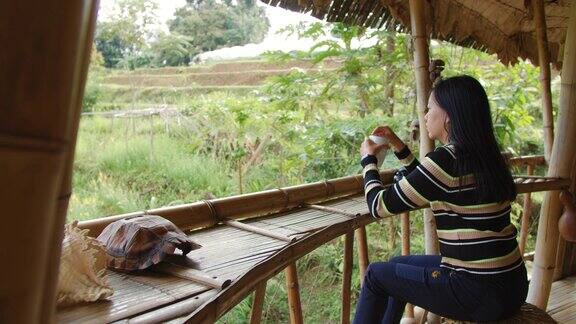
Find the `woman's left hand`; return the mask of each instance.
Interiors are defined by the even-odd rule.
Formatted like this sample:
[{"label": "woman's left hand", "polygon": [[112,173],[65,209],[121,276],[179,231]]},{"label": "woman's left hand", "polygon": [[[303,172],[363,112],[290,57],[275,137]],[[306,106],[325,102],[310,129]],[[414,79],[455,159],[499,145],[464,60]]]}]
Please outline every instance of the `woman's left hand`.
[{"label": "woman's left hand", "polygon": [[360,149],[360,153],[362,157],[368,154],[371,155],[375,155],[379,153],[382,149],[389,147],[389,145],[387,144],[383,144],[379,145],[375,143],[368,138],[364,138],[366,139],[362,142]]}]

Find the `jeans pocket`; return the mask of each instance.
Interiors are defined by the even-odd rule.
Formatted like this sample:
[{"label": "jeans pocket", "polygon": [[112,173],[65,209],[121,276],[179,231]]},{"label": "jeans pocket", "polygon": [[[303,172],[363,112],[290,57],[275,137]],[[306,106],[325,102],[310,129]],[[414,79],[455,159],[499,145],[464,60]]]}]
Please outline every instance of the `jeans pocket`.
[{"label": "jeans pocket", "polygon": [[399,263],[396,264],[395,273],[397,277],[418,282],[425,283],[425,268],[421,267],[414,266],[407,264],[403,264]]}]

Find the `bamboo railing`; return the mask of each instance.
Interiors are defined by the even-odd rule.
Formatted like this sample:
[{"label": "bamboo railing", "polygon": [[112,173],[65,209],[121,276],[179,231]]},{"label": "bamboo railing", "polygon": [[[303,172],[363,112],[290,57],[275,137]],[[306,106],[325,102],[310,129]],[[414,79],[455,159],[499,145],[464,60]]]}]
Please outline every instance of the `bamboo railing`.
[{"label": "bamboo railing", "polygon": [[[292,243],[267,261],[260,264],[250,271],[244,276],[238,279],[236,283],[241,291],[229,292],[224,291],[211,301],[210,305],[205,305],[196,310],[188,319],[192,322],[209,322],[218,318],[228,311],[231,307],[249,294],[253,289],[260,289],[262,283],[287,265],[287,283],[289,292],[291,319],[291,323],[301,323],[302,317],[299,293],[295,291],[291,292],[297,285],[297,274],[294,265],[295,260],[323,244],[343,234],[345,240],[343,257],[344,261],[344,270],[342,288],[342,300],[341,323],[348,323],[350,319],[350,305],[349,278],[352,266],[351,253],[353,238],[352,231],[365,226],[375,221],[366,213],[331,226],[322,229],[310,236]],[[516,176],[517,189],[519,194],[537,191],[556,190],[560,188],[567,188],[572,182],[568,179],[563,179],[540,177]],[[543,156],[534,157],[530,156],[525,158],[515,158],[511,164],[518,166],[526,165],[529,169],[544,161]],[[403,222],[403,233],[402,237],[403,253],[408,253],[409,247],[409,232],[408,217],[407,213],[401,215]],[[253,302],[254,308],[253,313],[260,313],[259,303]],[[406,314],[411,315],[413,311],[408,310]],[[250,323],[259,323],[259,319]],[[255,279],[259,277],[259,281]]]},{"label": "bamboo railing", "polygon": [[[220,282],[208,283],[207,287],[226,288],[220,291],[209,290],[210,299],[204,298],[206,293],[168,305],[136,317],[140,321],[161,321],[192,313],[187,320],[194,323],[213,322],[254,291],[255,295],[252,305],[251,323],[259,323],[261,319],[267,280],[279,272],[285,270],[289,303],[291,323],[302,323],[303,317],[298,282],[296,263],[298,259],[322,245],[340,236],[344,237],[344,264],[341,297],[341,323],[349,323],[351,311],[351,282],[354,233],[365,230],[365,226],[375,221],[367,212],[359,214],[320,204],[338,197],[342,199],[355,199],[362,203],[363,198],[356,196],[364,190],[358,175],[310,184],[221,199],[150,211],[152,213],[170,217],[174,220],[182,222],[187,219],[182,227],[195,228],[201,230],[209,218],[213,224],[220,224],[285,242],[286,246],[233,281],[232,284]],[[232,206],[248,205],[257,200],[253,197],[276,198],[270,204],[264,203],[238,210],[247,219],[265,215],[279,211],[309,209],[340,215],[344,220],[329,226],[313,229],[307,234],[296,239],[286,239],[287,237],[271,231],[237,221],[240,217],[227,212],[225,217],[219,214]],[[514,176],[519,194],[537,191],[555,190],[568,187],[571,183],[569,179],[563,179],[525,175]],[[509,159],[511,166],[532,169],[545,162],[541,155]],[[402,220],[402,254],[409,254],[410,238],[409,213],[405,213],[400,216]],[[120,217],[116,216],[96,221],[89,221],[79,224],[84,228],[90,229],[95,234],[102,225]],[[169,273],[194,280],[194,273],[186,274],[177,269],[157,269],[165,273]],[[391,183],[394,170],[381,171],[385,183]],[[368,257],[367,245],[358,244],[360,262],[363,256]],[[414,312],[409,306],[406,313],[407,317],[414,316]],[[205,211],[206,215],[189,213],[193,211]],[[282,192],[283,200],[277,198],[277,192]],[[200,305],[198,300],[204,300]]]}]

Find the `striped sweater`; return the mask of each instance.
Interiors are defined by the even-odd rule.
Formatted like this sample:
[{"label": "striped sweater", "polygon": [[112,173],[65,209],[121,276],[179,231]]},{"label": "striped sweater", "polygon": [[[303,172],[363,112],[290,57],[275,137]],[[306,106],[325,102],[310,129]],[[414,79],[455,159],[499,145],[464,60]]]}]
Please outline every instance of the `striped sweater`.
[{"label": "striped sweater", "polygon": [[407,147],[395,154],[406,168],[409,174],[386,189],[381,181],[376,164],[377,160],[372,154],[362,158],[365,194],[370,212],[376,218],[386,217],[430,205],[435,217],[442,258],[441,266],[457,271],[463,271],[474,274],[492,274],[510,271],[523,265],[516,238],[517,230],[510,221],[511,201],[477,203],[477,195],[473,174],[457,175],[455,164],[456,157],[453,145],[445,145],[429,153],[420,164]]}]

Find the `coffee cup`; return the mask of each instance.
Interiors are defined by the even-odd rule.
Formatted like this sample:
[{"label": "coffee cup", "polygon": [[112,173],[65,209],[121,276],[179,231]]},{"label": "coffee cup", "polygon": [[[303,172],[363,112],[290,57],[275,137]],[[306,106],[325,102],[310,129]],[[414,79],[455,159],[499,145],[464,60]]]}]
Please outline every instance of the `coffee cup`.
[{"label": "coffee cup", "polygon": [[[377,162],[377,167],[381,167],[387,153],[387,147],[380,149],[380,151],[376,154]],[[387,138],[375,135],[369,135],[369,139],[373,142],[378,145],[388,144],[389,142]]]}]

